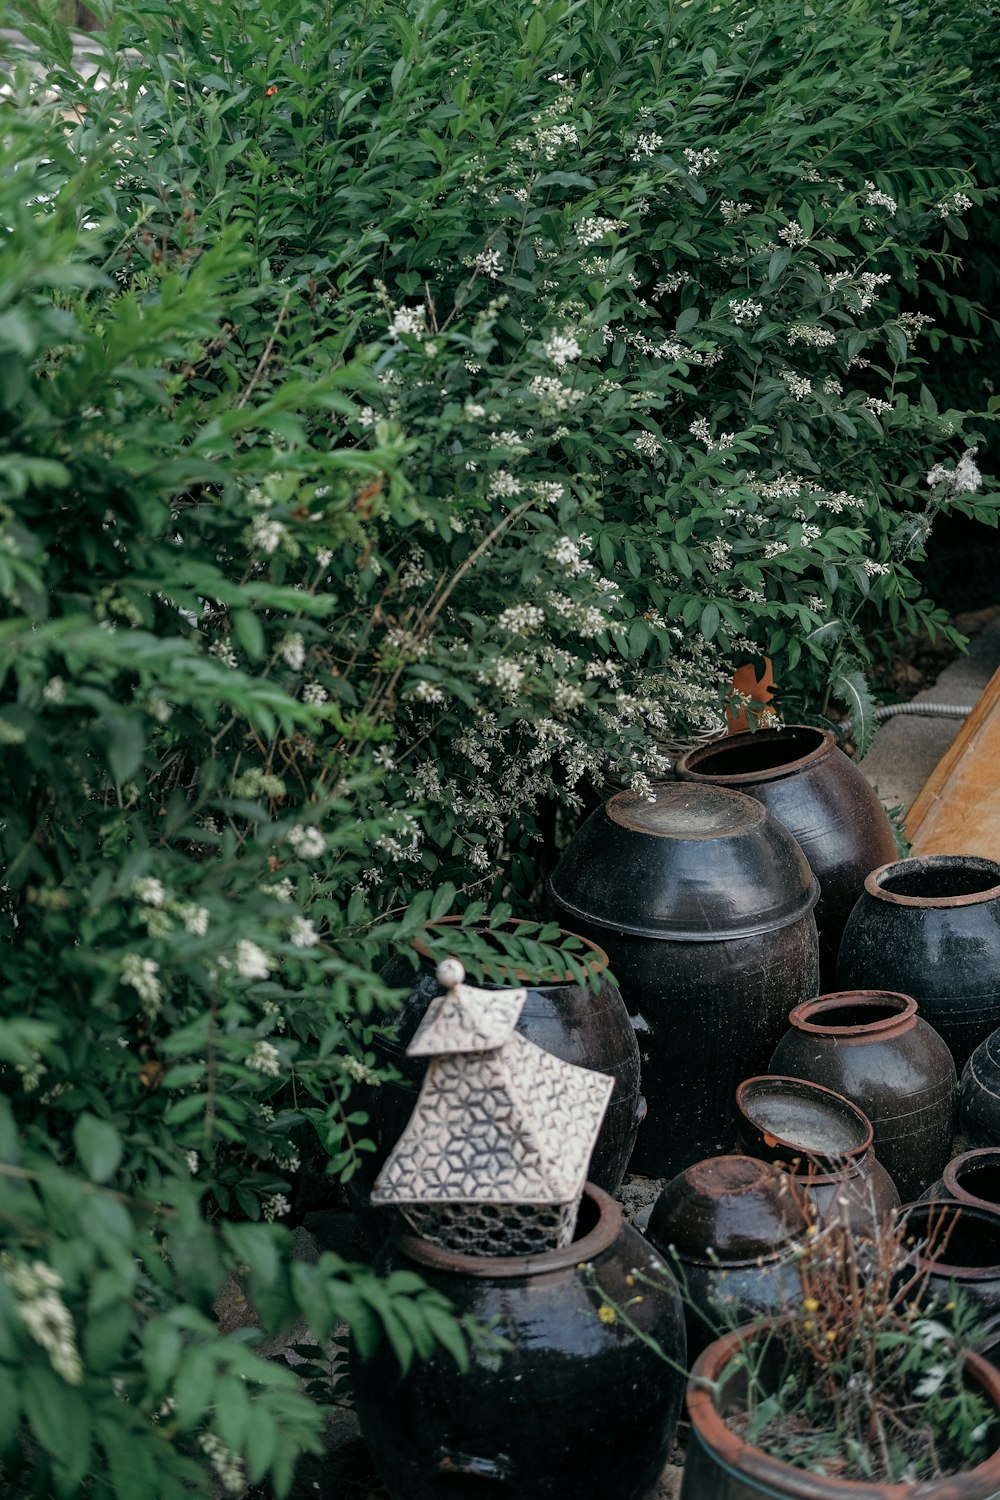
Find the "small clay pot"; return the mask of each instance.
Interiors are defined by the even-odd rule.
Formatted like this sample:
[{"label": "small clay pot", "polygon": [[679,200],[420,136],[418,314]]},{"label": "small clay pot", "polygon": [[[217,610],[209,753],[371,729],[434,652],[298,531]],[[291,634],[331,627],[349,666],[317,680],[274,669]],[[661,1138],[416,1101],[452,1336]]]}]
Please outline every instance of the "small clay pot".
[{"label": "small clay pot", "polygon": [[959,1104],[962,1134],[969,1145],[975,1147],[1000,1146],[1000,1029],[979,1044],[966,1063],[961,1076],[959,1091]]},{"label": "small clay pot", "polygon": [[973,856],[939,855],[894,862],[872,872],[845,928],[837,966],[837,988],[891,988],[915,997],[923,1018],[948,1042],[959,1072],[974,1049],[1000,1025],[1000,862]]},{"label": "small clay pot", "polygon": [[639,1038],[643,1092],[650,1107],[633,1155],[632,1170],[652,1176],[671,1176],[697,1160],[729,1149],[736,1137],[731,1101],[737,1084],[747,1072],[762,1069],[782,1030],[789,1002],[813,994],[817,975],[817,936],[812,912],[819,888],[797,843],[759,802],[727,789],[677,782],[655,788],[650,798],[629,791],[614,796],[576,832],[553,875],[550,888],[565,925],[606,949]]},{"label": "small clay pot", "polygon": [[861,771],[838,746],[834,733],[805,725],[790,726],[735,735],[687,751],[676,763],[677,774],[682,778],[741,791],[759,800],[795,836],[820,884],[821,892],[815,911],[819,938],[820,986],[833,987],[837,953],[845,925],[871,871],[896,857],[896,842],[885,809]]},{"label": "small clay pot", "polygon": [[894,1182],[903,1201],[913,1201],[940,1174],[950,1155],[957,1087],[954,1063],[945,1042],[918,1015],[913,997],[887,991],[846,991],[820,997],[798,1006],[789,1014],[790,1029],[775,1048],[769,1072],[798,1076],[827,1086],[857,1105],[873,1124],[875,1155]]},{"label": "small clay pot", "polygon": [[[736,1359],[746,1334],[737,1332],[721,1338],[704,1351],[693,1368],[687,1394],[687,1409],[691,1427],[681,1490],[681,1500],[814,1500],[995,1500],[1000,1493],[1000,1452],[960,1474],[937,1480],[898,1484],[846,1480],[812,1473],[774,1458],[747,1442],[726,1421],[722,1413],[741,1408],[746,1382],[745,1366]],[[984,1396],[993,1412],[1000,1410],[1000,1372],[978,1355],[966,1354],[965,1366],[970,1386]]]},{"label": "small clay pot", "polygon": [[731,1155],[707,1159],[687,1168],[664,1187],[653,1208],[646,1236],[656,1246],[679,1280],[684,1294],[689,1356],[701,1350],[719,1332],[763,1315],[777,1315],[801,1295],[795,1250],[808,1229],[808,1217],[788,1175],[771,1164],[747,1156]]},{"label": "small clay pot", "polygon": [[[929,1310],[944,1308],[951,1299],[953,1289],[957,1287],[978,1310],[981,1325],[1000,1314],[1000,1213],[988,1207],[945,1199],[909,1205],[903,1212],[902,1221],[905,1239],[910,1248],[909,1263],[914,1274],[926,1273],[926,1280],[915,1299]],[[983,1353],[992,1356],[1000,1339],[1000,1331],[986,1332]]]},{"label": "small clay pot", "polygon": [[[385,1338],[370,1358],[352,1357],[352,1381],[361,1429],[391,1500],[453,1500],[480,1495],[498,1500],[563,1500],[570,1495],[646,1500],[656,1488],[672,1443],[684,1386],[685,1351],[683,1314],[676,1284],[639,1233],[624,1223],[619,1207],[602,1191],[587,1185],[575,1241],[565,1249],[522,1257],[468,1256],[440,1248],[412,1235],[398,1235],[375,1265],[383,1275],[399,1270],[414,1272],[451,1302],[455,1311],[506,1339],[506,1349],[471,1343],[466,1371],[439,1345],[427,1359],[414,1359],[405,1377]],[[627,1318],[615,1315],[612,1304],[627,1311]]]},{"label": "small clay pot", "polygon": [[748,1153],[770,1161],[791,1173],[805,1200],[822,1223],[836,1217],[860,1236],[872,1238],[900,1206],[900,1197],[890,1177],[872,1150],[873,1126],[858,1106],[828,1088],[799,1078],[763,1075],[743,1081],[736,1094],[739,1135]]}]

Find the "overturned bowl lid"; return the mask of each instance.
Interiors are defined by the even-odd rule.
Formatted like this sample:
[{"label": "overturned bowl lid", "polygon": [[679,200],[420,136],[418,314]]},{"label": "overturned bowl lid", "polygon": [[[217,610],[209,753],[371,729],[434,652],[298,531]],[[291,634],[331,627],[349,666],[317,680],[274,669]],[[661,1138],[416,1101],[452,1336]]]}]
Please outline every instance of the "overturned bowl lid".
[{"label": "overturned bowl lid", "polygon": [[549,883],[553,897],[566,912],[601,927],[623,933],[675,941],[724,941],[783,928],[809,913],[819,896],[819,887],[793,835],[754,798],[726,789],[686,781],[654,786],[648,794],[626,790],[613,796],[582,825],[567,847]]},{"label": "overturned bowl lid", "polygon": [[682,1259],[698,1263],[726,1265],[740,1264],[786,1252],[806,1232],[807,1220],[801,1196],[789,1175],[772,1164],[742,1154],[711,1157],[690,1166],[667,1183],[653,1207],[647,1231],[648,1238],[665,1252],[671,1246]]}]

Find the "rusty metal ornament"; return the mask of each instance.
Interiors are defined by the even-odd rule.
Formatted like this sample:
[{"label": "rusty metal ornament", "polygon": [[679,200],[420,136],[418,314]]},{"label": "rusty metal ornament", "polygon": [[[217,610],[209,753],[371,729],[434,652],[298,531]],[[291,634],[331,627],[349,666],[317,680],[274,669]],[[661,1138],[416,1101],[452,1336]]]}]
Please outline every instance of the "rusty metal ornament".
[{"label": "rusty metal ornament", "polygon": [[483,990],[464,984],[465,971],[456,959],[441,963],[436,974],[446,993],[433,1001],[406,1052],[431,1059],[413,1115],[380,1173],[371,1194],[372,1204],[397,1206],[416,1233],[435,1245],[473,1255],[517,1255],[564,1247],[572,1241],[591,1154],[615,1083],[612,1077],[566,1063],[528,1041],[514,1030],[527,994],[525,990]]}]

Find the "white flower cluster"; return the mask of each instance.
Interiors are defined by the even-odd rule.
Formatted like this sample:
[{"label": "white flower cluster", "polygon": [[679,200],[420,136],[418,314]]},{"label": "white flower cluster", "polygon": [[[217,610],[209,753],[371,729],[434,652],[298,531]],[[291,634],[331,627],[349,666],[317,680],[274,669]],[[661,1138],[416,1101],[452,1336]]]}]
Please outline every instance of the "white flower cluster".
[{"label": "white flower cluster", "polygon": [[574,227],[580,247],[588,247],[597,243],[611,235],[628,229],[627,221],[598,216],[589,216],[578,220]]},{"label": "white flower cluster", "polygon": [[293,946],[300,948],[307,948],[315,946],[319,941],[319,935],[313,923],[308,919],[300,915],[293,920],[290,932],[290,940]]},{"label": "white flower cluster", "polygon": [[827,289],[832,293],[841,290],[847,292],[859,311],[867,311],[877,300],[878,288],[891,282],[891,274],[866,271],[861,273],[841,272],[832,274],[826,278]]},{"label": "white flower cluster", "polygon": [[278,647],[278,655],[292,670],[297,671],[301,670],[305,661],[305,645],[302,635],[296,631],[284,636]]},{"label": "white flower cluster", "polygon": [[246,1484],[246,1477],[242,1461],[239,1457],[230,1452],[216,1435],[209,1433],[203,1433],[198,1437],[199,1445],[211,1464],[222,1487],[227,1493],[237,1495],[242,1493]]},{"label": "white flower cluster", "polygon": [[866,200],[867,205],[884,207],[891,215],[895,215],[898,207],[897,201],[879,189],[874,182],[865,180]]},{"label": "white flower cluster", "polygon": [[523,603],[505,608],[497,619],[497,624],[500,629],[510,634],[528,634],[542,626],[545,620],[544,610],[535,605]]},{"label": "white flower cluster", "polygon": [[[579,137],[575,126],[567,123],[556,123],[543,126],[539,131],[535,139],[535,150],[546,161],[554,161],[560,153],[579,145]],[[525,143],[515,143],[515,148],[519,145],[523,147]]]},{"label": "white flower cluster", "polygon": [[800,224],[796,221],[792,221],[778,231],[778,237],[790,248],[795,248],[803,246],[809,243],[809,238]]},{"label": "white flower cluster", "polygon": [[280,1055],[276,1047],[267,1041],[259,1040],[253,1046],[245,1061],[245,1066],[251,1071],[257,1072],[264,1076],[273,1077],[280,1077],[281,1070]]},{"label": "white flower cluster", "polygon": [[723,199],[720,204],[720,210],[723,220],[727,224],[731,224],[743,218],[752,211],[752,204],[742,201],[738,202],[731,200]]},{"label": "white flower cluster", "polygon": [[475,258],[473,264],[477,272],[491,279],[496,279],[504,269],[503,257],[496,249],[488,248],[480,252]]},{"label": "white flower cluster", "polygon": [[763,306],[760,302],[750,298],[738,300],[730,303],[729,310],[734,322],[738,326],[746,326],[755,323],[763,313]]},{"label": "white flower cluster", "polygon": [[654,286],[652,294],[654,298],[659,298],[665,295],[674,293],[691,280],[690,274],[685,271],[672,271],[665,274]]},{"label": "white flower cluster", "polygon": [[973,207],[973,203],[967,194],[959,190],[955,190],[939,201],[935,210],[942,219],[951,216],[959,216]]},{"label": "white flower cluster", "polygon": [[326,840],[320,829],[314,825],[300,825],[290,829],[285,837],[299,857],[308,860],[319,858],[326,850]]},{"label": "white flower cluster", "polygon": [[638,134],[630,155],[633,161],[639,161],[646,157],[654,156],[663,146],[663,138],[655,130]]},{"label": "white flower cluster", "polygon": [[286,1195],[279,1193],[265,1194],[261,1200],[261,1209],[264,1220],[269,1223],[274,1222],[275,1219],[286,1216],[290,1212],[291,1206],[290,1201]]},{"label": "white flower cluster", "polygon": [[973,493],[978,490],[982,482],[982,476],[974,460],[977,448],[966,449],[954,469],[946,469],[943,464],[937,464],[927,473],[926,482],[931,487],[944,486],[954,495],[965,493]]},{"label": "white flower cluster", "polygon": [[236,971],[239,977],[250,981],[265,980],[270,976],[272,964],[271,957],[258,944],[246,939],[242,939],[237,942],[235,958]]},{"label": "white flower cluster", "polygon": [[684,148],[683,157],[690,175],[697,178],[702,171],[709,170],[717,166],[720,160],[719,152],[713,148],[705,148],[701,150],[695,150],[691,148]]},{"label": "white flower cluster", "polygon": [[793,324],[787,329],[786,338],[789,345],[800,344],[813,347],[828,347],[836,345],[837,337],[834,331],[816,325],[806,324]]},{"label": "white flower cluster", "polygon": [[563,368],[568,363],[578,358],[581,353],[581,348],[576,338],[572,334],[563,333],[550,335],[543,345],[545,355],[559,368]]},{"label": "white flower cluster", "polygon": [[276,552],[286,536],[287,527],[281,522],[262,515],[255,518],[251,525],[250,536],[250,544],[252,548],[270,555]]},{"label": "white flower cluster", "polygon": [[647,431],[643,431],[636,436],[633,444],[635,451],[645,458],[652,458],[662,450],[662,443],[655,435]]},{"label": "white flower cluster", "polygon": [[0,1271],[18,1299],[18,1311],[30,1337],[46,1351],[54,1371],[70,1384],[80,1384],[83,1379],[83,1370],[77,1346],[76,1328],[71,1314],[58,1294],[63,1286],[62,1277],[44,1261],[20,1262],[5,1253],[0,1258]]},{"label": "white flower cluster", "polygon": [[572,388],[556,377],[539,375],[532,378],[527,390],[541,402],[559,412],[566,411],[583,399],[587,393],[582,390]]},{"label": "white flower cluster", "polygon": [[864,399],[863,405],[877,416],[881,416],[886,414],[893,410],[893,406],[891,402],[873,396],[869,396]]},{"label": "white flower cluster", "polygon": [[120,975],[122,984],[133,988],[138,995],[144,1013],[149,1020],[153,1020],[159,1013],[162,1002],[162,987],[158,977],[160,967],[154,960],[131,953],[124,956]]},{"label": "white flower cluster", "polygon": [[781,372],[780,378],[784,380],[788,386],[791,394],[796,401],[801,401],[812,392],[812,384],[809,379],[786,370]]},{"label": "white flower cluster", "polygon": [[426,309],[422,306],[412,307],[402,306],[394,311],[388,327],[389,334],[398,340],[402,335],[409,335],[417,339],[423,339],[427,334],[426,319]]},{"label": "white flower cluster", "polygon": [[490,499],[501,498],[511,498],[521,493],[522,489],[521,482],[507,470],[498,470],[490,476],[488,487],[488,495]]}]

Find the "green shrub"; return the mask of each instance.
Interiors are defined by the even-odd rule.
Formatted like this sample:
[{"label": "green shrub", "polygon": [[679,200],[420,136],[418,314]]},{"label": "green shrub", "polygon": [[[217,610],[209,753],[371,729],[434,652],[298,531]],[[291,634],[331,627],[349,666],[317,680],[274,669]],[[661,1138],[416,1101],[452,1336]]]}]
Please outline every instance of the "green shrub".
[{"label": "green shrub", "polygon": [[[0,1443],[11,1493],[133,1493],[136,1472],[163,1496],[206,1483],[195,1454],[285,1486],[297,1451],[316,1442],[318,1414],[282,1372],[216,1332],[208,1314],[224,1275],[242,1265],[267,1330],[306,1313],[319,1339],[344,1315],[363,1344],[384,1329],[404,1361],[443,1338],[460,1356],[463,1342],[439,1300],[331,1259],[297,1266],[280,1225],[305,1139],[318,1135],[334,1177],[351,1175],[368,1124],[350,1089],[373,1075],[372,1035],[391,999],[374,976],[382,955],[452,909],[501,922],[513,901],[531,915],[546,805],[578,806],[583,782],[619,776],[641,789],[668,767],[671,743],[717,723],[735,659],[767,650],[787,690],[816,715],[834,690],[866,707],[861,662],[874,621],[945,628],[909,571],[938,509],[995,520],[995,496],[974,488],[975,425],[937,403],[904,299],[921,276],[951,295],[959,206],[981,196],[968,171],[966,75],[932,9],[773,0],[760,10],[689,5],[330,4],[138,4],[121,5],[96,48],[108,78],[77,78],[66,34],[34,18],[22,24],[50,55],[55,104],[26,65],[12,66],[0,177],[1,739],[5,752],[0,1138],[5,1261],[0,1281]],[[551,928],[511,943],[522,969],[552,962]],[[35,1307],[57,1292],[62,1341],[42,1338]],[[469,933],[446,940],[476,960]]]}]

